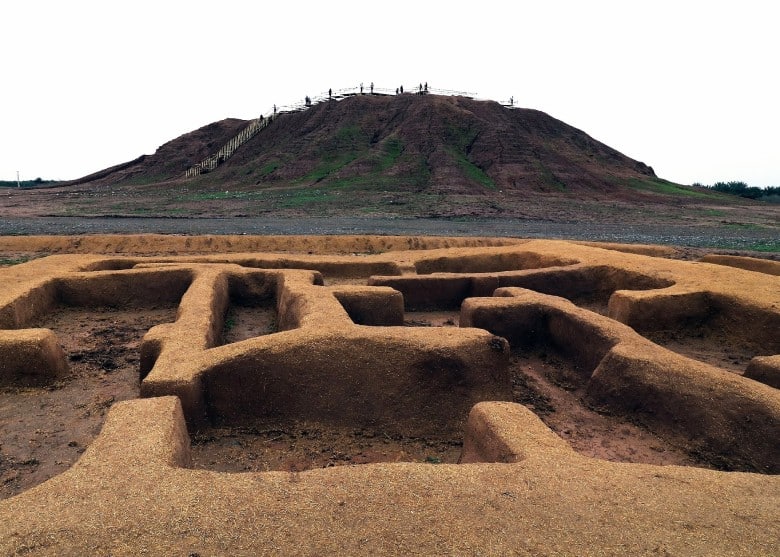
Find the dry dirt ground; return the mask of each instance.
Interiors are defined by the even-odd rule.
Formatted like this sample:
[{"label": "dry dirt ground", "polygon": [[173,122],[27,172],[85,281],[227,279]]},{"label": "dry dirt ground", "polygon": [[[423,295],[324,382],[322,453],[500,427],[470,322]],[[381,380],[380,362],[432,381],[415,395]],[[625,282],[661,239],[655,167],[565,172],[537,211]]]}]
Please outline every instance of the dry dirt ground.
[{"label": "dry dirt ground", "polygon": [[88,309],[84,308],[60,307],[33,325],[53,330],[61,341],[70,365],[69,375],[49,385],[45,389],[28,387],[8,387],[0,389],[0,421],[3,425],[0,443],[0,499],[12,496],[67,470],[79,457],[101,429],[107,411],[115,402],[139,397],[140,338],[154,325],[175,320],[176,307],[119,309],[113,308]]},{"label": "dry dirt ground", "polygon": [[[70,368],[66,375],[43,386],[22,387],[8,384],[0,388],[0,500],[8,500],[68,471],[98,437],[110,408],[123,401],[140,397],[142,337],[155,325],[176,323],[181,311],[176,303],[119,304],[88,307],[59,304],[27,325],[53,330],[65,353]],[[238,424],[217,420],[189,428],[190,470],[223,473],[276,471],[291,474],[290,481],[308,483],[304,472],[341,467],[357,470],[359,464],[404,462],[433,467],[462,462],[465,440],[463,435],[405,435],[375,427],[326,424],[318,421],[256,418]],[[649,465],[654,474],[679,474],[680,481],[696,484],[696,475],[686,477],[684,470],[699,469],[755,472],[741,460],[696,450],[694,446],[648,428],[640,419],[589,403],[580,363],[554,345],[544,344],[527,347],[512,346],[508,368],[512,401],[532,411],[555,435],[578,454],[596,461]],[[676,353],[740,376],[754,357],[773,355],[746,335],[736,337],[718,326],[704,325],[645,332],[646,338]],[[279,312],[274,301],[246,304],[234,300],[227,306],[216,346],[229,347],[281,332]],[[404,311],[403,328],[445,331],[459,328],[461,313],[456,309],[415,311]],[[45,244],[44,253],[63,248],[56,240],[31,239],[31,249],[8,248],[19,243],[8,241],[2,254],[7,269],[15,260],[26,260]],[[766,531],[766,540],[731,540],[727,553],[763,554],[777,542],[777,528]],[[608,295],[599,292],[569,296],[578,306],[604,316],[609,314]],[[359,287],[368,284],[368,277],[324,273],[324,287]],[[704,253],[696,250],[642,247],[625,249],[688,260]],[[701,536],[703,546],[717,551],[697,525],[689,527],[689,535]],[[149,238],[139,251],[149,256],[149,249],[159,257],[167,248],[150,246]],[[20,555],[27,548],[47,554],[46,545],[15,545]],[[357,245],[322,250],[356,255]],[[396,553],[398,549],[373,545],[373,552]],[[500,497],[515,500],[517,492],[506,487]],[[182,255],[181,240],[167,250]],[[656,542],[654,549],[664,555],[666,545]],[[176,548],[198,547],[183,540]],[[310,257],[314,250],[290,251]],[[538,555],[538,548],[516,551]],[[445,552],[460,552],[442,542]],[[661,256],[652,264],[664,269]],[[129,553],[141,546],[122,546]],[[340,549],[358,550],[358,546],[348,545]],[[414,524],[414,518],[408,515],[406,525]],[[637,553],[650,553],[647,545]],[[625,553],[620,548],[605,553]],[[441,246],[429,239],[432,248]]]}]

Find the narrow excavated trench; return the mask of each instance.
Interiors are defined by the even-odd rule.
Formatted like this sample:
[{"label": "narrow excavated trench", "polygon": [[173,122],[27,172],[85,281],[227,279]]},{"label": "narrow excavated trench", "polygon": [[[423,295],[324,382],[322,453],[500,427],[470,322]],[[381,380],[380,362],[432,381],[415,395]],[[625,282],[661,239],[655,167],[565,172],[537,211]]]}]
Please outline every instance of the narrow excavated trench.
[{"label": "narrow excavated trench", "polygon": [[570,444],[575,451],[586,456],[617,462],[626,462],[662,465],[677,465],[716,468],[689,455],[684,448],[678,447],[624,418],[590,408],[583,399],[587,382],[572,361],[550,346],[535,346],[527,349],[513,350],[510,367],[514,401],[529,408],[551,429]]},{"label": "narrow excavated trench", "polygon": [[269,301],[265,303],[248,305],[244,304],[231,304],[225,316],[221,339],[223,344],[229,344],[256,337],[275,333],[278,329],[277,313],[275,301]]},{"label": "narrow excavated trench", "polygon": [[681,355],[715,366],[740,375],[744,373],[751,359],[759,355],[772,355],[773,351],[763,350],[753,344],[742,341],[734,336],[712,327],[703,327],[675,330],[667,330],[644,332],[643,336],[655,343]]},{"label": "narrow excavated trench", "polygon": [[228,426],[206,428],[191,435],[192,468],[224,472],[265,471],[282,471],[297,472],[315,468],[385,462],[456,463],[460,455],[462,443],[461,439],[438,439],[414,437],[387,433],[379,429],[341,427],[316,422],[260,422],[249,425],[232,427]]},{"label": "narrow excavated trench", "polygon": [[404,326],[433,327],[458,327],[460,318],[459,311],[449,311],[445,310],[437,311],[406,311],[404,314]]}]

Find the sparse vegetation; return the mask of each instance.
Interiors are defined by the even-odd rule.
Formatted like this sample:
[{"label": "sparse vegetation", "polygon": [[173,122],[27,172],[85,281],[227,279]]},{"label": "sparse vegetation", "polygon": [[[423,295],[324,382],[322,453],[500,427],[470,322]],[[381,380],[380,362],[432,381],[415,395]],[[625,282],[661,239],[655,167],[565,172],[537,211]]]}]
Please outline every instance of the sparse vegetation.
[{"label": "sparse vegetation", "polygon": [[495,182],[479,167],[473,163],[463,154],[452,149],[450,151],[460,168],[469,179],[489,189],[497,189]]},{"label": "sparse vegetation", "polygon": [[331,155],[324,157],[320,165],[311,172],[295,180],[295,183],[318,183],[355,160],[358,156],[354,153],[344,153]]},{"label": "sparse vegetation", "polygon": [[774,203],[780,203],[780,187],[773,187],[761,188],[752,186],[748,186],[745,182],[739,181],[731,181],[729,182],[717,182],[710,186],[703,185],[699,183],[692,184],[695,187],[710,189],[719,192],[750,199]]},{"label": "sparse vegetation", "polygon": [[558,190],[563,191],[566,189],[566,184],[559,180],[555,174],[545,165],[541,161],[537,161],[537,167],[541,174],[542,178],[546,184]]},{"label": "sparse vegetation", "polygon": [[0,181],[0,187],[15,188],[19,187],[24,188],[30,188],[39,187],[47,185],[52,185],[60,182],[56,180],[45,180],[39,177],[33,180],[9,181]]},{"label": "sparse vegetation", "polygon": [[742,240],[735,238],[721,240],[717,242],[713,242],[713,246],[720,249],[737,250],[741,250],[760,253],[780,253],[780,240],[769,239],[749,240]]},{"label": "sparse vegetation", "polygon": [[743,249],[751,251],[761,252],[768,253],[780,253],[780,240],[767,240],[763,241],[757,241],[750,244]]},{"label": "sparse vegetation", "polygon": [[[36,258],[36,256],[19,256],[13,257],[0,258],[0,267],[17,265],[18,264],[24,263],[31,260]],[[47,253],[43,255],[48,255]]]},{"label": "sparse vegetation", "polygon": [[134,176],[120,182],[124,186],[141,186],[151,184],[155,184],[166,180],[168,178],[164,175],[160,174],[151,175]]},{"label": "sparse vegetation", "polygon": [[216,192],[206,192],[196,193],[188,196],[188,199],[195,201],[221,200],[245,197],[244,192],[218,191]]},{"label": "sparse vegetation", "polygon": [[278,207],[283,208],[296,208],[322,204],[329,201],[333,201],[333,194],[323,189],[311,189],[307,188],[303,189],[289,190],[278,198],[277,203]]},{"label": "sparse vegetation", "polygon": [[692,187],[684,186],[665,180],[657,178],[642,179],[634,178],[627,181],[627,185],[633,189],[666,195],[671,195],[693,197],[708,197],[709,193],[697,190]]},{"label": "sparse vegetation", "polygon": [[382,172],[393,166],[404,151],[403,143],[398,137],[389,138],[384,144],[383,149],[384,152],[377,165],[377,171]]}]

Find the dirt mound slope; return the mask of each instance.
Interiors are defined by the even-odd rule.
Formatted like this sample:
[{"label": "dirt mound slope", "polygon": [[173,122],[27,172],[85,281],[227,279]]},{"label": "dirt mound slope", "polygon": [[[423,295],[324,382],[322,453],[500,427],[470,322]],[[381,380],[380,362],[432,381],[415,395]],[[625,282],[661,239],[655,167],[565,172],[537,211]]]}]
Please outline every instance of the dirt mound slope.
[{"label": "dirt mound slope", "polygon": [[[587,134],[541,112],[529,109],[511,109],[494,102],[436,95],[360,96],[321,103],[301,112],[278,115],[267,128],[255,136],[205,180],[233,187],[257,185],[347,185],[368,188],[384,187],[454,193],[486,193],[500,189],[519,189],[529,192],[598,190],[609,191],[630,179],[641,180],[656,178],[652,169],[591,138]],[[166,143],[155,154],[76,180],[72,184],[114,185],[128,180],[150,183],[181,178],[188,168],[216,151],[249,122],[231,119],[211,124]]]},{"label": "dirt mound slope", "polygon": [[63,253],[0,269],[0,411],[5,422],[0,448],[0,553],[214,554],[501,553],[538,554],[772,554],[778,535],[780,392],[773,385],[780,374],[780,279],[731,266],[663,259],[650,245],[629,254],[615,246],[539,240],[425,239],[365,237],[247,240],[257,251],[205,252],[209,238],[175,239],[176,256],[154,241],[111,247],[110,237],[93,239],[105,254],[66,254],[83,246],[61,243]]},{"label": "dirt mound slope", "polygon": [[230,118],[209,124],[165,143],[151,155],[143,155],[138,158],[59,185],[70,186],[85,184],[97,187],[109,187],[120,183],[143,184],[162,182],[181,176],[185,170],[217,150],[239,132],[247,124],[245,120]]},{"label": "dirt mound slope", "polygon": [[325,101],[302,111],[279,114],[211,171],[185,179],[186,171],[213,154],[254,121],[231,119],[216,122],[168,142],[155,152],[63,185],[20,191],[9,188],[0,198],[0,212],[5,216],[62,216],[189,217],[298,216],[513,217],[568,222],[643,222],[654,219],[672,223],[716,222],[725,226],[762,225],[768,219],[776,221],[776,208],[704,189],[678,185],[658,178],[650,167],[626,156],[573,127],[537,110],[507,107],[491,101],[433,95],[357,95],[338,101]]},{"label": "dirt mound slope", "polygon": [[257,184],[296,181],[307,184],[385,187],[453,193],[487,193],[500,189],[520,189],[530,192],[587,189],[610,190],[618,179],[643,179],[656,177],[651,169],[596,141],[583,132],[538,111],[526,109],[509,109],[494,102],[433,95],[403,95],[399,96],[358,96],[339,102],[322,103],[307,111],[281,117],[236,154],[217,175],[231,181],[245,174]]}]

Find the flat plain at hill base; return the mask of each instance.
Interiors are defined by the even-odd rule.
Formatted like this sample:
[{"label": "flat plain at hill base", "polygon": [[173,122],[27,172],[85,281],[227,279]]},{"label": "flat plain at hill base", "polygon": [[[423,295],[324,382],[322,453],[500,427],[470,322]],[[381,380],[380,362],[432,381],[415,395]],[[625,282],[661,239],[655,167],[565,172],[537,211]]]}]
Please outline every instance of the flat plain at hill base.
[{"label": "flat plain at hill base", "polygon": [[780,252],[780,227],[765,225],[737,225],[713,223],[685,224],[672,225],[647,222],[616,223],[570,222],[508,218],[479,218],[443,219],[356,217],[229,217],[225,218],[67,217],[0,218],[0,235],[59,235],[160,233],[165,234],[210,235],[244,234],[253,235],[324,235],[329,234],[350,235],[354,234],[506,237],[556,239],[668,245],[750,252],[763,258]]},{"label": "flat plain at hill base", "polygon": [[162,184],[97,186],[84,185],[27,190],[0,188],[0,235],[70,235],[104,233],[239,234],[272,235],[372,234],[548,238],[671,245],[780,253],[780,205],[678,188],[676,195],[640,190],[631,195],[622,190],[586,197],[575,192],[495,191],[472,195],[383,190],[351,191],[334,190],[328,195],[316,196],[317,184],[280,188],[235,189],[225,184],[219,189],[199,187],[185,181],[173,181]]}]

